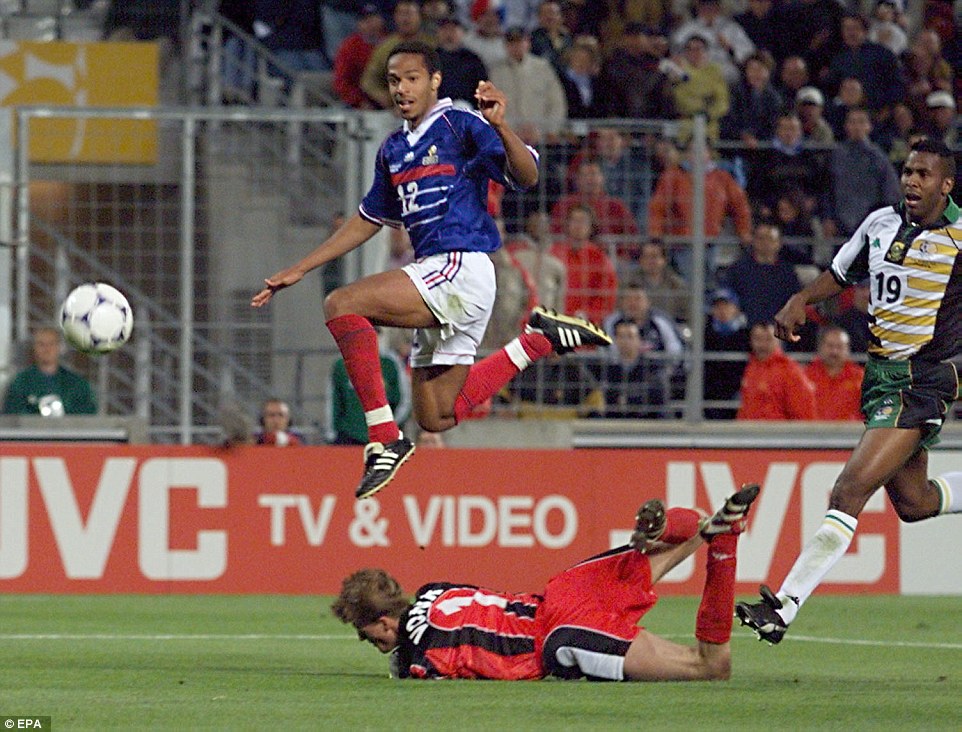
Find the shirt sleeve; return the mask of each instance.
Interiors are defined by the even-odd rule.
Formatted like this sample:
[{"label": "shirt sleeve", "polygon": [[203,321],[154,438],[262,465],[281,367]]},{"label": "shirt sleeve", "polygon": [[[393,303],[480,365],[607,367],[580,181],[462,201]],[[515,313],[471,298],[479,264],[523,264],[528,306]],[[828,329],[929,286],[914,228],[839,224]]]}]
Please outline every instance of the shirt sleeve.
[{"label": "shirt sleeve", "polygon": [[365,219],[377,225],[387,225],[398,229],[401,225],[401,201],[392,184],[385,153],[386,142],[379,150],[375,167],[374,179],[368,192],[363,199],[359,207],[359,214]]},{"label": "shirt sleeve", "polygon": [[[513,190],[524,190],[522,186],[510,176],[508,170],[506,153],[501,139],[491,126],[478,114],[472,112],[466,115],[468,132],[476,148],[476,157],[467,167],[466,174],[470,174],[471,169],[480,168],[491,179]],[[537,164],[539,160],[539,156],[536,150],[525,145]]]},{"label": "shirt sleeve", "polygon": [[859,283],[868,276],[869,253],[870,241],[868,232],[869,224],[874,218],[871,214],[859,226],[852,236],[839,250],[833,259],[830,269],[833,275],[840,285],[846,286]]}]

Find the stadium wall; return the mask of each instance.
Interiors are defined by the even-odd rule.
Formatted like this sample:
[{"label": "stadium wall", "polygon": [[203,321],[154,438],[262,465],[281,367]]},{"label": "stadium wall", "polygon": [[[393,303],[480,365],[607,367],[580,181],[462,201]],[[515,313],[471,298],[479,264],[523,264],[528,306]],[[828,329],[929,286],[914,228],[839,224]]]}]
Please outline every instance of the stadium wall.
[{"label": "stadium wall", "polygon": [[[270,448],[139,447],[131,446],[0,442],[0,593],[334,593],[345,575],[361,567],[382,566],[395,573],[410,591],[431,578],[464,581],[507,589],[537,590],[558,570],[627,539],[637,505],[651,497],[662,497],[671,505],[698,505],[709,511],[743,482],[759,482],[764,486],[739,549],[738,593],[752,594],[760,582],[778,585],[804,540],[822,520],[830,487],[849,453],[844,450],[581,449],[551,450],[443,449],[420,451],[379,498],[357,503],[352,494],[359,475],[359,449],[338,447]],[[957,517],[943,517],[911,526],[900,524],[881,491],[868,503],[849,554],[835,567],[820,591],[841,593],[962,594],[962,577],[937,558],[961,555],[962,541]],[[703,580],[702,559],[696,554],[660,585],[663,594],[699,594]],[[959,466],[962,450],[934,450],[929,463],[936,472]]]}]

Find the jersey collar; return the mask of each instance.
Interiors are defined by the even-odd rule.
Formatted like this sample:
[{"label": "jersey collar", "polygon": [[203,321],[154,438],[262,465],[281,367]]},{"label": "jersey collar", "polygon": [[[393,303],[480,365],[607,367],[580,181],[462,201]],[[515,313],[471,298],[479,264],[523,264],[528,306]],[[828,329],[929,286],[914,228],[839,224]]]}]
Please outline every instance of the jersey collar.
[{"label": "jersey collar", "polygon": [[[928,229],[938,229],[955,224],[959,219],[962,214],[962,210],[954,201],[951,196],[947,196],[948,201],[947,205],[939,219],[934,222]],[[896,205],[896,209],[906,224],[911,223],[907,220],[904,200],[900,200]]]},{"label": "jersey collar", "polygon": [[412,130],[408,121],[404,120],[403,129],[409,145],[413,145],[422,137],[424,133],[440,115],[454,106],[451,98],[444,98],[439,100],[425,116],[417,127]]}]

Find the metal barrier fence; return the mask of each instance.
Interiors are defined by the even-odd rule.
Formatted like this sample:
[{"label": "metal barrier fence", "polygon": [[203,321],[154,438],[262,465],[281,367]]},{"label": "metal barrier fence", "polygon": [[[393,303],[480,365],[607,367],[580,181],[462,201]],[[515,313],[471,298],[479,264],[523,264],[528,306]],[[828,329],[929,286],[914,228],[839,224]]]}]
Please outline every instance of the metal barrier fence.
[{"label": "metal barrier fence", "polygon": [[[104,360],[75,359],[74,364],[97,384],[106,413],[138,415],[149,422],[152,440],[188,442],[215,439],[224,407],[235,404],[250,416],[269,394],[289,400],[303,429],[322,431],[328,366],[338,354],[322,323],[321,298],[333,286],[385,267],[388,257],[387,233],[272,302],[268,310],[252,311],[248,300],[263,278],[310,250],[328,233],[335,214],[353,211],[368,185],[379,141],[396,123],[389,114],[338,110],[176,109],[115,110],[27,108],[18,111],[18,155],[16,173],[14,335],[25,344],[30,326],[48,321],[68,289],[81,281],[106,278],[131,296],[136,313],[135,340]],[[639,249],[651,236],[650,205],[655,177],[677,156],[672,123],[608,120],[571,126],[561,137],[541,143],[542,176],[536,189],[525,194],[505,193],[500,203],[511,257],[497,261],[503,303],[510,303],[516,269],[510,259],[528,246],[536,255],[568,236],[579,185],[599,185],[624,203],[609,219],[599,216],[591,239],[607,254],[616,277],[604,289],[589,283],[582,294],[587,301],[617,302],[618,286],[640,273]],[[622,416],[702,421],[706,404],[703,400],[705,292],[715,284],[719,269],[742,254],[743,240],[730,217],[719,234],[706,237],[704,222],[706,160],[697,154],[691,158],[692,188],[680,202],[691,215],[690,233],[662,235],[669,254],[686,278],[674,304],[681,351],[644,356],[659,376],[662,396]],[[586,354],[537,365],[491,406],[507,415],[590,416],[606,386],[607,354]],[[103,135],[104,143],[156,149],[153,161],[133,166],[30,162],[28,152],[33,139],[78,133]],[[523,294],[492,321],[492,331],[512,333],[531,301]],[[797,241],[822,263],[833,243],[807,237]],[[696,124],[692,148],[704,150],[704,129]],[[744,353],[728,353],[712,359],[744,359]],[[587,167],[594,180],[577,178]],[[123,121],[123,135],[110,125]]]}]

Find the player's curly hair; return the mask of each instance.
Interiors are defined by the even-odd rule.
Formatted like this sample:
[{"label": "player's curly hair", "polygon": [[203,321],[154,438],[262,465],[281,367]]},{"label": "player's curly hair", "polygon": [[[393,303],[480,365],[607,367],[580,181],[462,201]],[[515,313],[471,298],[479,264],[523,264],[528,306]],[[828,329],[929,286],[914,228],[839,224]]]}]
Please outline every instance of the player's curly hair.
[{"label": "player's curly hair", "polygon": [[399,618],[410,604],[399,583],[384,570],[370,568],[357,571],[343,580],[341,591],[331,607],[333,614],[344,623],[350,624],[358,629],[376,621],[383,616]]}]

